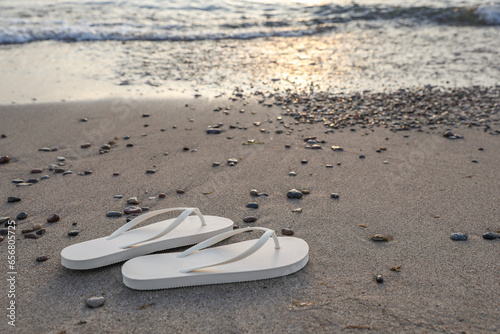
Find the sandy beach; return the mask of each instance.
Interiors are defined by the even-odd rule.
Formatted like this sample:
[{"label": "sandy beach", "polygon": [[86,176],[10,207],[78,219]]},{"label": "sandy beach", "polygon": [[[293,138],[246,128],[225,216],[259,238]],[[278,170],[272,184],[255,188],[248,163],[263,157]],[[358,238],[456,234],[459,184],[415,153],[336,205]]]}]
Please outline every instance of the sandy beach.
[{"label": "sandy beach", "polygon": [[[440,120],[404,131],[394,130],[406,122],[404,117],[382,121],[369,106],[349,113],[356,116],[365,109],[369,117],[351,116],[347,122],[328,127],[318,111],[306,121],[298,116],[307,105],[293,98],[287,101],[260,95],[233,98],[145,99],[109,99],[87,102],[44,103],[0,106],[0,155],[7,155],[11,161],[0,165],[0,216],[16,220],[16,327],[8,326],[5,315],[0,325],[1,332],[37,333],[196,333],[300,333],[304,332],[379,333],[495,333],[500,331],[500,307],[497,294],[500,284],[500,239],[484,240],[483,233],[499,233],[500,163],[498,94],[488,98],[473,89],[451,93],[452,100],[468,95],[467,110],[479,110],[456,120],[452,109]],[[287,227],[310,245],[310,261],[303,270],[286,277],[260,281],[153,291],[133,291],[122,284],[121,264],[85,271],[71,271],[60,264],[60,252],[65,246],[108,235],[125,223],[126,217],[106,218],[107,211],[124,211],[129,197],[138,197],[141,206],[154,210],[170,207],[193,206],[205,214],[229,218],[238,226],[264,226],[280,232]],[[25,238],[21,232],[39,222],[46,232],[37,239]],[[84,304],[92,296],[104,296],[104,306],[92,310]],[[4,272],[7,273],[7,236],[0,243]],[[285,194],[292,189],[310,191],[300,199],[288,199]],[[257,238],[256,233],[244,233],[225,243]],[[450,235],[459,232],[468,234],[468,241],[452,241]],[[206,134],[207,127],[220,123],[221,134]],[[352,107],[346,94],[335,108]],[[370,238],[378,233],[389,238],[389,242],[376,242]],[[15,179],[38,181],[28,186],[11,182]],[[319,149],[311,149],[305,139],[314,137]],[[416,101],[402,101],[395,95],[384,99],[416,105]],[[443,136],[446,130],[463,137],[455,140]],[[269,195],[256,197],[250,194],[252,188]],[[5,278],[0,285],[4,296],[9,287]],[[46,221],[55,213],[61,218],[53,224]],[[315,106],[328,108],[330,101],[318,101]],[[248,202],[258,202],[259,209],[247,209]],[[254,223],[242,222],[248,215],[258,218]],[[24,220],[15,219],[22,210],[28,214]],[[239,160],[234,167],[226,163],[231,157]],[[8,204],[7,197],[17,197],[22,200]],[[361,99],[376,104],[374,95]],[[382,275],[384,283],[376,283],[376,275]],[[344,151],[334,151],[331,146],[340,146]],[[73,173],[55,173],[56,168]],[[37,262],[40,256],[48,257],[47,261]],[[42,169],[41,173],[31,174],[32,169]],[[76,229],[79,235],[67,236]],[[381,124],[369,123],[376,118]]]}]

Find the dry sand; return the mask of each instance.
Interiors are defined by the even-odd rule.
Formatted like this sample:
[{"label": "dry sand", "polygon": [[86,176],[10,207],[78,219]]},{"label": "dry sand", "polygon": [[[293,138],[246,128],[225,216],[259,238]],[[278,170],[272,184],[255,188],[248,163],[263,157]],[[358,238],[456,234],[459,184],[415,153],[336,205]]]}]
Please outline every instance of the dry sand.
[{"label": "dry sand", "polygon": [[[11,163],[0,165],[0,216],[14,217],[25,210],[29,218],[18,222],[17,241],[16,327],[11,329],[4,314],[0,332],[39,333],[216,333],[305,332],[494,333],[500,331],[500,240],[483,240],[482,233],[500,231],[499,207],[500,199],[500,138],[477,129],[461,128],[456,131],[466,139],[449,141],[441,136],[444,130],[393,132],[383,128],[340,130],[325,135],[322,124],[296,124],[284,118],[295,130],[291,135],[274,133],[284,127],[276,120],[282,109],[252,102],[230,101],[223,99],[157,100],[153,101],[109,100],[95,102],[0,106],[0,132],[8,136],[0,141],[0,155],[10,155]],[[310,261],[303,270],[286,277],[263,281],[154,291],[134,291],[122,285],[120,264],[87,271],[72,271],[60,266],[60,250],[69,245],[109,234],[125,222],[125,218],[106,218],[107,211],[124,209],[128,197],[137,196],[150,210],[181,206],[198,206],[202,213],[230,218],[239,226],[246,226],[241,219],[252,214],[260,219],[251,225],[275,229],[290,228],[310,245]],[[20,230],[34,223],[42,223],[47,233],[37,240],[23,238]],[[75,174],[62,176],[47,170],[60,155],[66,158],[65,168]],[[315,136],[326,141],[322,150],[305,150],[304,137]],[[18,187],[10,181],[47,175],[51,177],[28,187]],[[86,298],[103,295],[107,302],[99,309],[85,307]],[[285,193],[292,188],[311,190],[300,200],[287,199]],[[222,135],[206,135],[207,125],[224,122]],[[119,138],[108,154],[98,154],[99,146],[115,138]],[[395,240],[376,244],[368,238],[375,234],[391,235]],[[468,233],[469,240],[461,243],[449,240],[452,232]],[[6,273],[7,241],[0,242],[3,269]],[[2,279],[2,307],[5,313],[7,282]],[[254,199],[249,193],[253,188],[270,195]],[[62,219],[53,225],[44,221],[56,212]],[[74,222],[80,233],[75,237],[66,236]],[[231,241],[255,238],[255,233],[236,236]],[[260,206],[258,210],[246,209],[246,203],[256,201]],[[21,202],[7,204],[7,196],[20,196]],[[39,148],[56,146],[58,152],[38,152]],[[226,164],[227,158],[241,159],[233,168]],[[345,152],[332,152],[330,145],[341,145]],[[241,145],[251,138],[266,144]],[[212,109],[231,106],[228,115]],[[375,283],[376,274],[384,275],[384,284]],[[43,174],[29,174],[33,168],[44,168]],[[80,149],[81,143],[93,143],[90,149]],[[49,256],[46,262],[36,262],[37,256]],[[248,129],[228,129],[232,123]],[[176,188],[185,190],[184,195],[175,194]],[[302,214],[291,212],[295,208],[303,208]],[[334,192],[341,196],[336,200],[329,196]],[[166,193],[166,198],[159,200],[158,193]],[[77,175],[91,169],[92,175]],[[155,174],[144,173],[153,167]],[[388,148],[377,154],[376,148]],[[218,160],[222,166],[211,167]],[[400,272],[390,270],[400,265]],[[78,121],[87,116],[88,122]]]}]

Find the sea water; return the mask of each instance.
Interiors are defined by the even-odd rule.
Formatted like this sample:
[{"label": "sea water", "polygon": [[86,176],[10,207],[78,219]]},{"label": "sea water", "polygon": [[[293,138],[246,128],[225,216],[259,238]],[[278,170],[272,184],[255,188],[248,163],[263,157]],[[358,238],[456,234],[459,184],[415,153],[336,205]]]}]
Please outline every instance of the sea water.
[{"label": "sea water", "polygon": [[[460,0],[426,0],[422,1],[372,0],[349,1],[345,0],[223,0],[126,0],[108,1],[0,0],[0,65],[8,75],[0,79],[1,101],[8,101],[17,88],[6,92],[6,80],[24,76],[36,78],[58,70],[76,78],[108,82],[116,86],[143,87],[174,89],[185,83],[194,90],[210,87],[225,90],[240,86],[250,89],[297,89],[315,84],[320,89],[336,91],[394,88],[430,84],[446,86],[496,85],[500,76],[500,1]],[[31,68],[28,72],[20,70]]]}]

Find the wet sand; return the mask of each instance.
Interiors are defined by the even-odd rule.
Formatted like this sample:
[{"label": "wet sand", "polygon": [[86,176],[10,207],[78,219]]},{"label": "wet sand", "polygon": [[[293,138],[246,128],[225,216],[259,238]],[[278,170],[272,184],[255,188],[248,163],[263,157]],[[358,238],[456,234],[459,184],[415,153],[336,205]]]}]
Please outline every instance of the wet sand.
[{"label": "wet sand", "polygon": [[[500,196],[500,137],[480,127],[451,127],[465,139],[449,140],[442,136],[447,127],[439,124],[409,131],[395,131],[379,126],[362,128],[360,124],[326,133],[322,123],[296,124],[292,117],[282,116],[283,106],[258,103],[259,97],[237,100],[200,98],[184,100],[105,100],[94,102],[2,106],[0,132],[8,136],[0,140],[1,155],[9,155],[11,162],[0,165],[0,216],[14,217],[25,210],[29,218],[17,222],[17,318],[15,331],[20,333],[161,332],[279,332],[403,332],[492,333],[500,330],[500,309],[497,292],[500,287],[500,240],[483,240],[483,233],[500,231],[498,200]],[[126,218],[106,218],[107,211],[123,211],[127,198],[135,196],[149,209],[196,205],[202,213],[230,218],[239,226],[264,226],[279,231],[287,227],[310,245],[310,261],[303,270],[285,277],[262,281],[154,291],[135,291],[123,286],[119,264],[88,271],[71,271],[60,266],[60,251],[68,245],[108,235],[124,223]],[[47,232],[37,240],[23,238],[20,230],[40,222]],[[58,162],[56,157],[66,157],[63,168],[74,173],[64,176],[47,169]],[[87,308],[84,301],[93,296],[105,296],[105,305],[96,309]],[[287,199],[286,192],[292,188],[311,191],[300,199]],[[316,136],[322,149],[306,149],[305,137]],[[11,180],[37,178],[36,185],[17,187]],[[207,126],[222,122],[223,134],[206,134]],[[469,241],[457,242],[449,239],[454,231],[469,234]],[[375,233],[393,237],[393,241],[378,243],[370,240]],[[489,124],[493,130],[499,129],[498,114],[491,113]],[[109,153],[99,154],[99,146],[115,140]],[[258,237],[255,232],[231,238],[235,241]],[[5,269],[7,244],[5,239],[0,244]],[[256,198],[250,195],[251,188],[270,195]],[[61,221],[47,224],[46,219],[56,213]],[[0,331],[12,331],[4,316]],[[41,147],[58,147],[57,152],[39,152]],[[243,217],[256,216],[256,223],[245,224]],[[233,157],[240,161],[231,168],[225,161]],[[6,203],[9,196],[21,197],[21,202]],[[259,209],[246,209],[248,202],[258,202]],[[68,231],[77,229],[80,235],[69,238]],[[42,174],[29,174],[34,167],[43,169]],[[344,152],[332,152],[332,145],[341,146]],[[241,145],[251,139],[265,144]],[[46,262],[36,262],[37,256],[49,256]],[[88,150],[79,148],[84,142],[93,144]],[[377,274],[383,275],[384,283],[374,281]],[[332,199],[330,193],[339,193],[340,199]],[[2,292],[7,290],[6,280],[2,280]],[[49,175],[50,179],[40,180],[41,175]],[[301,214],[291,211],[302,207]],[[218,160],[220,167],[211,167]]]}]

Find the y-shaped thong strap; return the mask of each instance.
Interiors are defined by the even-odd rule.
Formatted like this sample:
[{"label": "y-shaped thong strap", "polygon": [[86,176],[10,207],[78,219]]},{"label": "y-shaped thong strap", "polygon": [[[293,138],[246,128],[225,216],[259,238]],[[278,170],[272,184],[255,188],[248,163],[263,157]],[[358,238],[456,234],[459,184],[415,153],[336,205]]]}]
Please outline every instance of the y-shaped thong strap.
[{"label": "y-shaped thong strap", "polygon": [[184,210],[175,220],[164,229],[157,234],[147,239],[138,241],[127,245],[122,246],[119,248],[123,249],[149,241],[159,238],[165,235],[170,232],[178,226],[192,213],[196,213],[199,217],[201,221],[201,225],[204,226],[206,225],[204,217],[198,208],[171,208],[153,211],[137,217],[121,227],[111,234],[106,240],[110,240],[115,238],[127,231],[131,228],[145,220],[157,215],[168,212],[180,210]]},{"label": "y-shaped thong strap", "polygon": [[234,235],[252,230],[260,230],[265,232],[249,249],[234,257],[224,261],[192,268],[180,270],[181,273],[186,273],[197,270],[210,267],[218,266],[235,262],[247,257],[254,253],[264,245],[268,241],[270,237],[273,237],[275,245],[275,249],[279,249],[280,247],[278,239],[274,230],[260,227],[249,227],[227,232],[226,232],[208,239],[188,249],[176,257],[181,258],[190,255],[195,252],[203,249],[219,242]]}]

